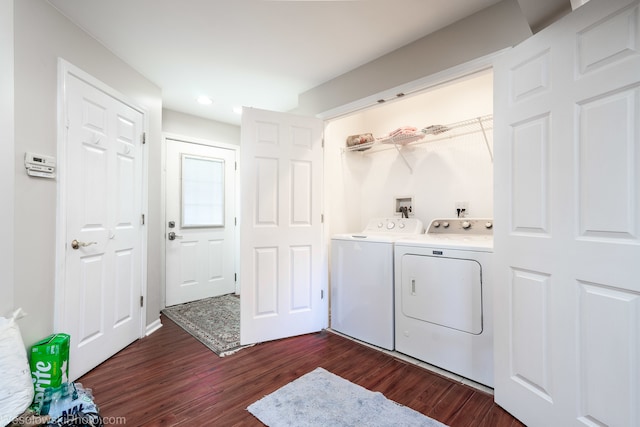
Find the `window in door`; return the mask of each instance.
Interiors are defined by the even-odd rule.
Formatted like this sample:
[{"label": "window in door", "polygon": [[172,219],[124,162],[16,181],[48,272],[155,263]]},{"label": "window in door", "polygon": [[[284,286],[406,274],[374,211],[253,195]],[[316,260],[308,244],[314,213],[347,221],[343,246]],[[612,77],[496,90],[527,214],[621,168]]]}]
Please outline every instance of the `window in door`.
[{"label": "window in door", "polygon": [[225,164],[223,159],[206,158],[182,154],[182,190],[181,223],[183,228],[196,227],[224,227],[224,170]]}]

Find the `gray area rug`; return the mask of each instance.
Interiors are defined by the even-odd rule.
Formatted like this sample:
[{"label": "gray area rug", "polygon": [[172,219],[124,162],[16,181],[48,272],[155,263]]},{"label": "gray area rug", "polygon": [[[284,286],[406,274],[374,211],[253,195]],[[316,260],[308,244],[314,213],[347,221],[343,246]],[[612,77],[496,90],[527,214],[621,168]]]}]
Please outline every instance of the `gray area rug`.
[{"label": "gray area rug", "polygon": [[365,389],[321,368],[315,370],[293,381],[249,406],[248,411],[266,425],[272,427],[294,426],[299,427],[314,426],[323,427],[327,426],[338,427],[342,426],[391,427],[408,426],[423,427],[441,427],[445,425],[409,408],[387,399],[383,394]]},{"label": "gray area rug", "polygon": [[232,293],[222,296],[205,299],[169,307],[165,308],[162,313],[200,341],[219,356],[223,357],[236,352],[244,347],[240,346],[240,298]]}]

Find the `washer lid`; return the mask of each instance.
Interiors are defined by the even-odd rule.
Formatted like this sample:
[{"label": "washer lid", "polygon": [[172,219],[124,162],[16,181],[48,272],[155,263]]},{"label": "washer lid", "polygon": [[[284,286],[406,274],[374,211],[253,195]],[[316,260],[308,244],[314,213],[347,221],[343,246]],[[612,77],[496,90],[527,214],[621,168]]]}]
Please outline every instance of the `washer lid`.
[{"label": "washer lid", "polygon": [[418,235],[424,232],[424,227],[422,221],[416,218],[373,218],[368,223],[366,227],[362,232],[356,233],[342,233],[331,236],[335,240],[356,240],[372,242],[390,242],[392,243],[401,238],[414,235]]},{"label": "washer lid", "polygon": [[359,241],[363,242],[376,243],[392,243],[396,241],[400,236],[400,235],[388,233],[371,233],[367,234],[363,233],[343,233],[343,234],[332,235],[332,240]]}]

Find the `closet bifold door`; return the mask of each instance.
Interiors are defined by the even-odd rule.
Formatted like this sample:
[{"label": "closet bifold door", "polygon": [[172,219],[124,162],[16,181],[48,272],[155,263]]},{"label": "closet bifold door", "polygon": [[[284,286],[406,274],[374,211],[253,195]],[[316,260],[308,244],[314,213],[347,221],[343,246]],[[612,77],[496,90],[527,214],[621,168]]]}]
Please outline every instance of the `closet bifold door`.
[{"label": "closet bifold door", "polygon": [[495,65],[495,295],[495,401],[528,426],[640,425],[640,321],[640,262],[640,136],[640,33],[640,13],[638,0],[590,1],[503,55]]}]

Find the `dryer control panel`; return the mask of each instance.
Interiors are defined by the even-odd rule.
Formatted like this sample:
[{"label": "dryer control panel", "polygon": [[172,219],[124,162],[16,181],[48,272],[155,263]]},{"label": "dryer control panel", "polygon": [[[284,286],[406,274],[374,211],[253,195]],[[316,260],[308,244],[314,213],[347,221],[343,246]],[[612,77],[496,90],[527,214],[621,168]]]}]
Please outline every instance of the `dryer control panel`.
[{"label": "dryer control panel", "polygon": [[493,219],[485,218],[447,218],[443,219],[434,219],[430,224],[426,232],[428,234],[454,234],[477,235],[493,235]]}]

